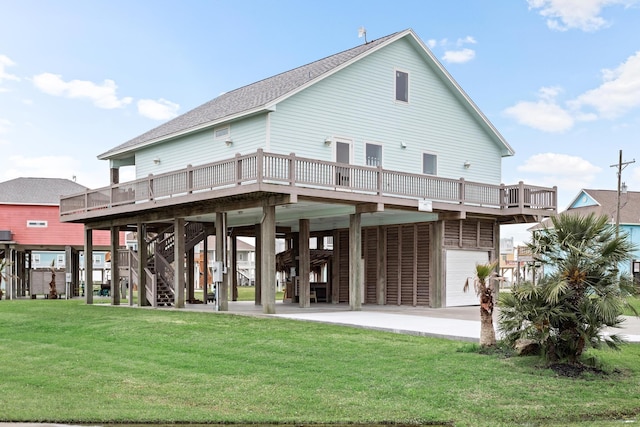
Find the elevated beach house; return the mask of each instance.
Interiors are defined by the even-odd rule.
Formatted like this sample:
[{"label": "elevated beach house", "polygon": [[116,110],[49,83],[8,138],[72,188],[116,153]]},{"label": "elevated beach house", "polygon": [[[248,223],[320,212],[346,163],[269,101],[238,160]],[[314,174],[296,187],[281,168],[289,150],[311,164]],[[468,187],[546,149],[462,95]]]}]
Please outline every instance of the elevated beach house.
[{"label": "elevated beach house", "polygon": [[[137,230],[138,252],[114,259],[114,272],[129,267],[141,305],[171,304],[180,307],[192,300],[194,287],[189,252],[208,235],[231,237],[217,240],[215,282],[220,284],[219,310],[228,310],[230,290],[236,277],[232,246],[236,236],[256,237],[256,300],[266,314],[276,312],[276,238],[284,238],[295,254],[289,278],[295,285],[294,299],[303,307],[310,306],[310,296],[319,291],[329,303],[347,303],[356,311],[365,303],[439,307],[477,303],[475,295],[461,293],[465,279],[473,274],[475,263],[496,259],[499,253],[499,224],[535,222],[556,212],[556,188],[501,184],[501,158],[515,154],[511,147],[412,30],[401,31],[224,94],[98,156],[110,162],[111,186],[61,198],[60,220],[85,224],[86,251],[91,251],[93,230],[108,229],[114,234],[124,229]],[[309,283],[312,250],[331,250],[324,279]],[[134,165],[137,180],[119,183],[119,168]]]}]

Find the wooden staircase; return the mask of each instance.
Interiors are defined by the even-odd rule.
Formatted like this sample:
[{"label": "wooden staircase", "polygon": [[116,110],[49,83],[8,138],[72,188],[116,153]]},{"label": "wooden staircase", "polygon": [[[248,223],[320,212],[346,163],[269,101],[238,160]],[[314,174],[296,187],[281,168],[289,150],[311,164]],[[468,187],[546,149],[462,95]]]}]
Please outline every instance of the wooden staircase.
[{"label": "wooden staircase", "polygon": [[[147,278],[145,291],[147,300],[152,306],[171,306],[175,304],[175,289],[173,264],[175,260],[175,236],[174,227],[170,226],[146,241],[148,258],[144,261]],[[185,252],[189,251],[208,236],[203,223],[186,223],[185,228]],[[135,268],[132,272],[137,273],[138,254],[136,253],[131,255],[133,260],[130,268]]]}]

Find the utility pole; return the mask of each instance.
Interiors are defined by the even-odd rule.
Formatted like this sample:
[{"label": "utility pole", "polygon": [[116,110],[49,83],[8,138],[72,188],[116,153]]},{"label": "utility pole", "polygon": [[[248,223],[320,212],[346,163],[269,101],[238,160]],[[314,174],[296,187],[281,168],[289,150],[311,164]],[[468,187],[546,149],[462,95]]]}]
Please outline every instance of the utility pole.
[{"label": "utility pole", "polygon": [[622,172],[626,166],[630,164],[635,163],[635,158],[631,161],[623,162],[622,159],[622,150],[619,150],[619,162],[609,167],[617,167],[617,198],[616,221],[616,238],[620,237],[619,236],[620,215],[621,189],[621,183],[622,185],[621,178]]}]

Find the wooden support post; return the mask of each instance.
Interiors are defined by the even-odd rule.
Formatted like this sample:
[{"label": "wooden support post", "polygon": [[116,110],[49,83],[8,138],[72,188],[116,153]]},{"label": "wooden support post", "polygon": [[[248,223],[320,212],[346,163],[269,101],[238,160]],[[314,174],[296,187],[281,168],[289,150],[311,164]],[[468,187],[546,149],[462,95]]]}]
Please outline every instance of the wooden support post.
[{"label": "wooden support post", "polygon": [[119,242],[119,227],[110,227],[111,243],[111,270],[110,291],[111,305],[120,305],[120,297],[119,274],[119,260],[118,256]]},{"label": "wooden support post", "polygon": [[138,223],[137,226],[137,235],[138,257],[137,273],[138,283],[137,282],[138,290],[138,306],[140,307],[149,305],[149,301],[147,299],[146,286],[147,288],[147,278],[145,269],[147,265],[147,260],[149,256],[148,252],[148,248],[146,240],[146,224]]},{"label": "wooden support post", "polygon": [[263,216],[260,233],[261,249],[261,297],[264,314],[275,314],[275,266],[276,262],[275,255],[275,206],[271,205],[263,207]]},{"label": "wooden support post", "polygon": [[256,243],[255,276],[255,300],[254,298],[255,305],[261,305],[262,303],[261,292],[262,294],[262,264],[261,266],[262,258],[262,250],[261,225],[256,223],[255,228]]},{"label": "wooden support post", "polygon": [[[221,212],[217,212],[215,221],[216,233],[216,241],[215,260],[224,264],[226,248],[226,228],[225,213]],[[223,280],[219,287],[219,295],[215,295],[218,300],[218,309],[221,311],[228,311],[228,282],[226,276],[228,275],[224,275]]]},{"label": "wooden support post", "polygon": [[446,306],[445,281],[444,230],[445,221],[437,221],[430,224],[430,247],[429,280],[429,295],[430,307],[439,308]]},{"label": "wooden support post", "polygon": [[386,230],[384,226],[377,226],[377,272],[376,295],[376,301],[378,305],[382,305],[386,304],[386,295],[387,273],[386,267],[387,263]]},{"label": "wooden support post", "polygon": [[174,306],[177,308],[184,308],[185,304],[185,222],[184,218],[175,218],[174,221]]},{"label": "wooden support post", "polygon": [[187,258],[186,262],[187,266],[186,268],[187,284],[187,301],[193,301],[195,298],[195,251],[192,247],[187,253]]},{"label": "wooden support post", "polygon": [[234,234],[231,237],[231,262],[230,269],[231,273],[230,278],[231,276],[232,297],[232,301],[238,301],[238,283],[237,260],[237,238]]},{"label": "wooden support post", "polygon": [[308,219],[299,219],[299,236],[298,240],[299,256],[299,270],[297,273],[299,278],[298,282],[299,286],[299,303],[300,307],[306,308],[310,307],[310,282],[309,278],[310,274],[310,250],[309,246],[310,232],[310,224]]},{"label": "wooden support post", "polygon": [[84,230],[85,234],[84,250],[85,294],[85,300],[86,304],[93,304],[93,234],[92,229],[85,226]]},{"label": "wooden support post", "polygon": [[350,214],[349,231],[349,301],[351,310],[358,311],[362,309],[362,287],[361,240],[361,213]]},{"label": "wooden support post", "polygon": [[[203,243],[203,259],[202,263],[204,271],[200,273],[203,274],[203,284],[202,288],[203,292],[203,304],[207,304],[207,298],[209,291],[208,281],[209,279],[208,254],[208,243],[209,233],[207,230]],[[208,230],[208,226],[206,229]]]}]

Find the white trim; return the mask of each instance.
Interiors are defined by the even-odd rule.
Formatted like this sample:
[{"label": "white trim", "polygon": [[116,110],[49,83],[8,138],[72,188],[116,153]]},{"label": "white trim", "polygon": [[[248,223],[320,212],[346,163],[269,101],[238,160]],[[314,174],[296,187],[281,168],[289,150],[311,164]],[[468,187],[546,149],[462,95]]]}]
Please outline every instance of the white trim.
[{"label": "white trim", "polygon": [[268,153],[270,151],[271,147],[271,112],[268,112],[266,116],[265,133],[266,131],[265,149]]},{"label": "white trim", "polygon": [[364,141],[363,153],[364,159],[363,165],[364,164],[365,166],[376,167],[379,165],[370,165],[368,164],[367,153],[367,146],[369,145],[376,146],[380,147],[380,153],[379,166],[383,166],[384,156],[384,144],[378,142],[370,141]]},{"label": "white trim", "polygon": [[[227,125],[216,127],[213,128],[214,140],[221,140],[229,138],[231,135],[230,130],[230,126],[228,123]],[[227,132],[221,135],[217,135],[218,131],[219,132],[225,130]]]},{"label": "white trim", "polygon": [[349,164],[353,164],[354,156],[354,143],[353,139],[333,136],[332,139],[334,143],[333,154],[333,162],[337,162],[337,147],[338,143],[343,143],[349,145]]},{"label": "white trim", "polygon": [[[395,104],[402,105],[406,105],[410,104],[410,87],[411,73],[407,70],[395,67],[394,69],[393,84],[393,100]],[[403,73],[407,75],[407,100],[405,101],[397,99],[397,73]]]},{"label": "white trim", "polygon": [[[424,175],[433,176],[438,176],[439,157],[437,153],[429,151],[422,151],[421,154],[420,173]],[[434,156],[435,158],[435,174],[429,174],[424,172],[424,156],[425,154]]]},{"label": "white trim", "polygon": [[48,221],[44,220],[27,220],[26,223],[27,228],[47,228],[48,226]]}]

